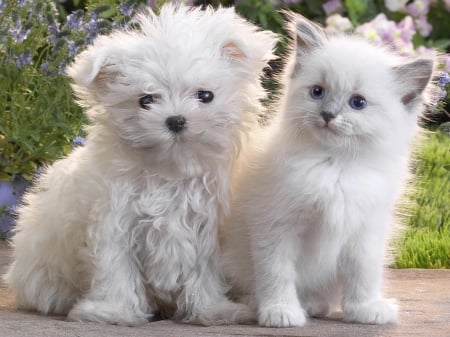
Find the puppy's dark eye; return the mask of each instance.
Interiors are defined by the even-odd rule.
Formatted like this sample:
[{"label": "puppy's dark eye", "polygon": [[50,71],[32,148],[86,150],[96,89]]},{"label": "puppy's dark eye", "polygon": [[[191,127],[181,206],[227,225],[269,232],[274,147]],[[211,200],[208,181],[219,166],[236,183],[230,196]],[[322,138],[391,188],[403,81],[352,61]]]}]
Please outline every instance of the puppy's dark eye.
[{"label": "puppy's dark eye", "polygon": [[142,108],[148,110],[150,109],[150,106],[153,102],[154,104],[154,99],[153,95],[149,94],[147,94],[139,98],[139,103],[141,107]]},{"label": "puppy's dark eye", "polygon": [[356,96],[352,96],[349,101],[349,105],[352,106],[350,107],[356,110],[361,110],[365,108],[367,104],[367,102],[365,98],[359,95],[354,95]]},{"label": "puppy's dark eye", "polygon": [[323,98],[325,94],[325,90],[320,86],[319,85],[315,85],[311,87],[310,92],[310,96],[314,99],[321,99]]},{"label": "puppy's dark eye", "polygon": [[205,91],[201,90],[197,92],[197,98],[203,103],[210,103],[214,98],[214,94],[210,91]]}]

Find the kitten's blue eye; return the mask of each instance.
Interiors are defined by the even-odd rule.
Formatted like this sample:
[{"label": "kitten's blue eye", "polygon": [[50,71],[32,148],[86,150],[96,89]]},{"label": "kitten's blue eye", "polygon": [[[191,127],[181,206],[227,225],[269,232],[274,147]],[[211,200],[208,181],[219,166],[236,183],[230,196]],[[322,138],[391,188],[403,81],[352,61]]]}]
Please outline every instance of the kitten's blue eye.
[{"label": "kitten's blue eye", "polygon": [[323,98],[325,94],[325,90],[320,86],[318,85],[314,85],[310,90],[310,96],[314,99],[321,99]]},{"label": "kitten's blue eye", "polygon": [[367,104],[367,102],[365,98],[359,95],[354,95],[356,96],[352,96],[349,101],[349,105],[352,106],[350,107],[356,110],[360,110],[365,108]]},{"label": "kitten's blue eye", "polygon": [[214,99],[214,95],[211,91],[207,91],[201,90],[197,92],[197,98],[203,103],[209,103]]}]

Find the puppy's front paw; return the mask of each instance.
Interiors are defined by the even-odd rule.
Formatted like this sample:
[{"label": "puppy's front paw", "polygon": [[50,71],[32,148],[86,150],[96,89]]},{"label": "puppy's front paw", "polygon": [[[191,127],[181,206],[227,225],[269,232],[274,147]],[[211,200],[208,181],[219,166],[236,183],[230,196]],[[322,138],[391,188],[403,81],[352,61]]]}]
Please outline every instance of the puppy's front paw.
[{"label": "puppy's front paw", "polygon": [[350,322],[354,322],[368,324],[379,324],[396,323],[398,319],[398,310],[394,300],[381,299],[373,301],[362,303],[347,303],[344,307],[344,320]]},{"label": "puppy's front paw", "polygon": [[226,319],[229,324],[252,324],[256,323],[256,313],[248,306],[244,304],[228,302],[225,307],[226,310],[222,310],[226,313]]},{"label": "puppy's front paw", "polygon": [[67,319],[70,321],[78,321],[76,322],[86,321],[125,326],[135,326],[142,325],[148,322],[148,318],[152,315],[146,315],[142,313],[138,313],[124,308],[120,308],[115,304],[99,301],[82,300],[74,306],[72,310],[68,313]]},{"label": "puppy's front paw", "polygon": [[280,304],[278,305],[273,305],[268,307],[264,307],[259,310],[258,321],[260,326],[275,327],[286,327],[301,326],[305,325],[306,321],[306,317],[304,312],[302,308],[299,306],[282,305]]},{"label": "puppy's front paw", "polygon": [[202,325],[206,326],[217,325],[240,324],[252,324],[256,322],[256,316],[254,311],[250,309],[246,304],[236,303],[229,301],[224,302],[208,308],[199,313],[189,316],[182,320],[182,321],[186,323]]}]

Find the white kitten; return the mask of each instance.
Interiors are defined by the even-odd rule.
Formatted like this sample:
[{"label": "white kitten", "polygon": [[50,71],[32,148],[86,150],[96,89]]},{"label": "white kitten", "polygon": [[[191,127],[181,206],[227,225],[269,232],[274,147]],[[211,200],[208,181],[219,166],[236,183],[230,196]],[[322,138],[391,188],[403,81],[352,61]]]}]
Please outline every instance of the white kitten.
[{"label": "white kitten", "polygon": [[410,145],[417,126],[416,119],[423,106],[423,92],[429,82],[433,69],[433,60],[404,60],[357,37],[347,36],[327,36],[321,28],[304,18],[293,16],[296,45],[294,54],[286,71],[286,90],[281,114],[263,140],[267,142],[262,151],[253,153],[240,175],[232,208],[232,214],[223,230],[224,265],[236,296],[250,296],[250,302],[256,300],[259,323],[266,326],[283,327],[304,325],[308,316],[327,316],[341,302],[345,321],[381,324],[397,321],[397,309],[393,302],[382,297],[381,292],[383,251],[395,201],[406,173]]},{"label": "white kitten", "polygon": [[25,205],[20,209],[14,244],[14,261],[6,278],[14,294],[19,307],[47,313],[68,314],[69,319],[127,325],[144,323],[158,311],[176,319],[204,324],[246,322],[251,318],[251,313],[244,305],[231,303],[225,296],[226,287],[217,268],[218,239],[217,224],[229,208],[229,174],[240,146],[241,138],[252,119],[260,110],[259,100],[264,94],[259,82],[262,70],[273,57],[272,51],[277,39],[272,33],[261,31],[238,16],[233,9],[203,10],[165,5],[158,17],[151,13],[138,16],[139,28],[98,38],[93,45],[80,55],[68,70],[75,83],[74,88],[91,121],[86,144],[52,166],[43,174],[34,190],[25,197]]}]

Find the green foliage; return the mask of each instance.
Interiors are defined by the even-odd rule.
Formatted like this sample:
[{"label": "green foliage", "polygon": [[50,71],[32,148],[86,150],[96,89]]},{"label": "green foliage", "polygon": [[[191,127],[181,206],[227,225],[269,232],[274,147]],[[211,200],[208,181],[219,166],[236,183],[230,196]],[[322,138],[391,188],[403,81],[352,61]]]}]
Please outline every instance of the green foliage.
[{"label": "green foliage", "polygon": [[[65,69],[75,56],[99,34],[106,34],[114,27],[122,27],[126,25],[134,11],[134,1],[121,3],[111,0],[106,3],[99,1],[89,1],[87,10],[79,9],[66,18],[65,12],[58,12],[52,0],[39,0],[37,1],[8,2],[0,7],[0,32],[3,38],[0,49],[0,180],[11,180],[16,175],[21,175],[28,179],[32,177],[38,167],[52,162],[68,153],[71,149],[71,141],[77,136],[83,135],[82,125],[88,123],[81,110],[74,102],[68,78],[64,74]],[[85,1],[73,1],[73,6],[82,5]]]},{"label": "green foliage", "polygon": [[398,255],[394,264],[395,268],[450,268],[450,137],[439,132],[427,135],[419,154],[417,163],[414,173],[418,180],[416,184],[417,190],[407,195],[412,204],[407,229],[402,239],[397,242]]},{"label": "green foliage", "polygon": [[81,125],[83,121],[81,110],[73,104],[68,81],[63,76],[55,76],[43,81],[34,66],[22,70],[3,63],[0,67],[0,133],[0,148],[2,152],[2,160],[0,164],[0,180],[9,180],[12,175],[21,174],[26,178],[30,179],[36,169],[44,163],[55,160],[69,151],[72,138],[81,133]]},{"label": "green foliage", "polygon": [[433,229],[439,229],[446,226],[450,228],[450,172],[449,168],[450,162],[450,137],[439,132],[427,135],[428,139],[425,141],[421,150],[415,173],[419,180],[417,186],[418,190],[413,194],[412,198],[416,205],[413,210],[414,217],[410,221],[410,226],[416,228],[427,226]]},{"label": "green foliage", "polygon": [[398,248],[398,255],[393,266],[395,268],[450,268],[450,230],[447,226],[440,230],[435,230],[428,228],[413,228],[408,231],[404,240],[402,240]]},{"label": "green foliage", "polygon": [[360,18],[362,14],[367,13],[368,8],[370,0],[345,0],[344,2],[347,9],[348,15],[353,24],[357,24],[361,23]]},{"label": "green foliage", "polygon": [[51,3],[40,1],[34,4],[28,4],[16,7],[12,1],[0,14],[1,30],[4,42],[0,47],[0,180],[11,180],[13,175],[20,174],[29,180],[38,167],[63,155],[70,150],[71,138],[81,133],[81,125],[83,121],[81,110],[73,104],[68,80],[59,73],[67,57],[68,52],[67,45],[60,43],[50,44],[51,34],[48,26],[56,23],[57,13]]}]

